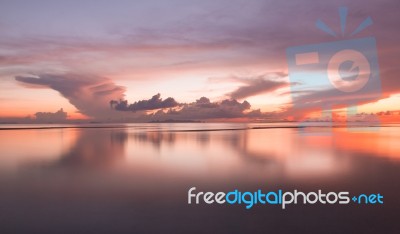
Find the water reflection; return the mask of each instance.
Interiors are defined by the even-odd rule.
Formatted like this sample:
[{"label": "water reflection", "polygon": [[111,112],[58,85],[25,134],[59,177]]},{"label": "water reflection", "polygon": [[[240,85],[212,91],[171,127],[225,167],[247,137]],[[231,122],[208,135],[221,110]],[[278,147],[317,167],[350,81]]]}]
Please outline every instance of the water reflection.
[{"label": "water reflection", "polygon": [[[306,219],[325,212],[327,207],[309,208],[299,207],[283,214],[281,210],[263,208],[253,211],[251,218],[244,215],[242,208],[206,207],[194,208],[186,205],[186,193],[189,186],[196,186],[205,190],[226,190],[236,188],[256,189],[261,188],[281,188],[309,190],[323,189],[334,190],[348,190],[352,192],[379,192],[385,195],[389,205],[375,208],[372,214],[353,207],[330,207],[330,216],[312,224],[316,230],[322,231],[330,218],[342,216],[350,220],[357,218],[350,215],[356,213],[359,219],[368,220],[373,218],[380,224],[390,226],[400,205],[396,198],[400,195],[399,185],[387,182],[400,177],[399,148],[398,142],[400,135],[397,127],[383,127],[375,132],[351,132],[338,128],[329,136],[303,136],[294,128],[247,129],[252,125],[205,125],[156,124],[152,125],[128,125],[124,127],[104,128],[74,128],[38,130],[0,130],[0,169],[0,206],[5,211],[30,219],[21,226],[18,219],[6,216],[5,221],[0,220],[0,224],[8,230],[28,231],[32,227],[41,227],[42,233],[51,232],[61,227],[75,233],[81,227],[90,227],[93,233],[108,233],[113,230],[124,231],[175,231],[181,222],[189,222],[186,231],[195,229],[201,231],[224,230],[230,223],[209,223],[210,229],[200,223],[187,221],[190,216],[208,220],[229,216],[234,222],[243,225],[241,231],[260,231],[273,224],[263,218],[278,213],[280,218],[275,219],[274,223],[292,222],[297,219]],[[110,220],[120,226],[115,229],[109,227]],[[48,226],[47,220],[53,216],[54,225]],[[351,227],[341,222],[339,228]],[[294,223],[294,230],[301,228]],[[253,228],[246,228],[252,223]],[[362,227],[358,231],[366,231]]]},{"label": "water reflection", "polygon": [[[180,126],[171,125],[163,128],[150,127],[146,129],[132,127],[99,129],[95,128],[86,129],[36,130],[19,130],[1,131],[0,136],[3,140],[1,146],[3,155],[0,159],[4,168],[7,164],[10,171],[10,159],[14,160],[13,167],[23,171],[23,168],[37,168],[41,170],[45,168],[81,168],[88,171],[106,169],[117,173],[122,170],[140,172],[149,174],[166,173],[184,176],[193,176],[213,182],[242,177],[252,181],[265,180],[278,180],[287,179],[308,181],[309,178],[334,179],[351,175],[360,164],[360,160],[375,160],[379,163],[397,163],[400,150],[396,128],[383,128],[378,132],[349,132],[344,129],[336,129],[331,136],[304,136],[295,129],[288,128],[258,129],[249,130],[243,129],[234,129],[223,126],[219,130],[205,131],[201,129],[185,129]],[[20,141],[28,142],[22,147],[16,147]]]},{"label": "water reflection", "polygon": [[75,144],[71,147],[69,151],[59,156],[59,159],[51,163],[55,166],[66,167],[81,167],[83,168],[110,167],[116,162],[124,158],[124,152],[125,144],[128,138],[126,131],[114,130],[103,130],[87,129],[89,130],[79,131]]}]

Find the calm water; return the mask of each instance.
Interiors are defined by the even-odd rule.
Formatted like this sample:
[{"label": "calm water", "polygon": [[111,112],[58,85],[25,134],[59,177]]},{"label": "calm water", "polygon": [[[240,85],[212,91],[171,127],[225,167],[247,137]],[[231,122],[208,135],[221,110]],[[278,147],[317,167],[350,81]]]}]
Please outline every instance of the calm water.
[{"label": "calm water", "polygon": [[[323,128],[298,129],[289,124],[279,128],[283,124],[138,124],[61,126],[45,125],[2,125],[0,133],[0,233],[189,233],[280,233],[309,232],[398,233],[400,205],[400,125],[383,126],[379,128],[335,128],[330,132]],[[385,205],[324,205],[289,206],[285,211],[277,206],[256,206],[248,211],[242,206],[216,205],[187,205],[187,191],[192,185],[203,191],[228,191],[233,189],[250,190],[262,189],[269,190],[279,189],[311,191],[348,191],[352,193],[380,193],[384,195]]]}]

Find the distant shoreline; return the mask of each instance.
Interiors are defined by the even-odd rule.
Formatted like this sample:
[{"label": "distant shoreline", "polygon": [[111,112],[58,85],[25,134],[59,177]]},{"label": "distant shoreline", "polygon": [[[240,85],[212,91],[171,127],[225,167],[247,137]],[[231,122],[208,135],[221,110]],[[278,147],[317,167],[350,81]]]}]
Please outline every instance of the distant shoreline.
[{"label": "distant shoreline", "polygon": [[[164,132],[164,131],[171,132],[190,132],[223,131],[246,130],[269,129],[291,129],[314,128],[362,128],[385,127],[400,127],[400,126],[393,126],[393,124],[399,124],[397,123],[390,123],[382,125],[373,125],[366,123],[366,125],[350,125],[350,126],[343,124],[330,126],[328,125],[324,125],[319,122],[310,122],[309,124],[320,124],[318,125],[296,125],[295,122],[286,122],[281,125],[271,125],[276,123],[220,123],[221,125],[225,124],[236,125],[243,125],[249,124],[255,126],[239,127],[228,127],[224,126],[212,128],[190,129],[162,130],[156,130],[150,129],[147,131]],[[7,125],[5,124],[0,124],[0,131],[13,130],[37,130],[60,129],[102,129],[125,128],[134,128],[137,126],[129,126],[129,124],[145,125],[148,124],[167,124],[168,122],[165,123],[161,122],[156,122],[154,123],[128,123],[124,124],[118,123],[113,124],[107,123],[83,123],[75,124],[71,123],[65,124],[9,124],[12,125],[21,125],[17,127],[13,126],[5,127],[1,127],[1,125]],[[197,124],[211,125],[216,123],[192,122],[192,123]],[[262,126],[268,124],[272,124],[268,126]],[[295,125],[284,125],[285,124],[293,124]],[[59,126],[50,126],[52,125],[61,125]],[[191,123],[185,122],[183,123],[191,124]]]}]

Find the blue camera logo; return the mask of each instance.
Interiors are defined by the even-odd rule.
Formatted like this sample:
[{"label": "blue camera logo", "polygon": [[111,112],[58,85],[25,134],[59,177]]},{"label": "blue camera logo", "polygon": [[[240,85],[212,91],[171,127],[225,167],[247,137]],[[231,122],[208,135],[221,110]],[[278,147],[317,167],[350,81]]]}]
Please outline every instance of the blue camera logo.
[{"label": "blue camera logo", "polygon": [[[332,108],[339,108],[348,107],[347,121],[350,115],[355,115],[357,111],[355,107],[359,104],[377,100],[381,97],[381,87],[375,37],[366,37],[364,38],[350,39],[316,44],[291,47],[286,50],[293,105],[294,110],[313,111],[320,110],[327,115],[326,120],[332,121]],[[347,12],[347,8],[341,7],[339,11],[341,22],[342,35],[345,36],[345,31]],[[316,26],[323,31],[337,38],[337,34],[332,30],[322,21],[318,19]],[[369,16],[350,36],[353,36],[372,24],[372,20]]]}]

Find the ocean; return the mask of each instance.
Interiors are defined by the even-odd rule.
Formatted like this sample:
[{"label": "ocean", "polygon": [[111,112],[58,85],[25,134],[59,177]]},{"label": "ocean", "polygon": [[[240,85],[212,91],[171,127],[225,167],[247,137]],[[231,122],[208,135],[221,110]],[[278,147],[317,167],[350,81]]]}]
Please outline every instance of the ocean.
[{"label": "ocean", "polygon": [[[379,233],[381,229],[388,233],[397,233],[400,228],[398,217],[400,209],[400,124],[375,126],[361,125],[336,126],[330,129],[325,123],[312,123],[299,127],[297,123],[148,123],[144,124],[25,125],[0,125],[0,233],[55,233],[235,233],[268,233],[271,229],[276,233],[318,232],[323,233]],[[383,194],[385,204],[292,204],[283,209],[278,205],[255,204],[250,210],[240,204],[188,204],[188,190],[194,186],[199,191],[255,191],[259,189],[269,191],[287,190],[318,191],[347,191],[351,194]]]}]

